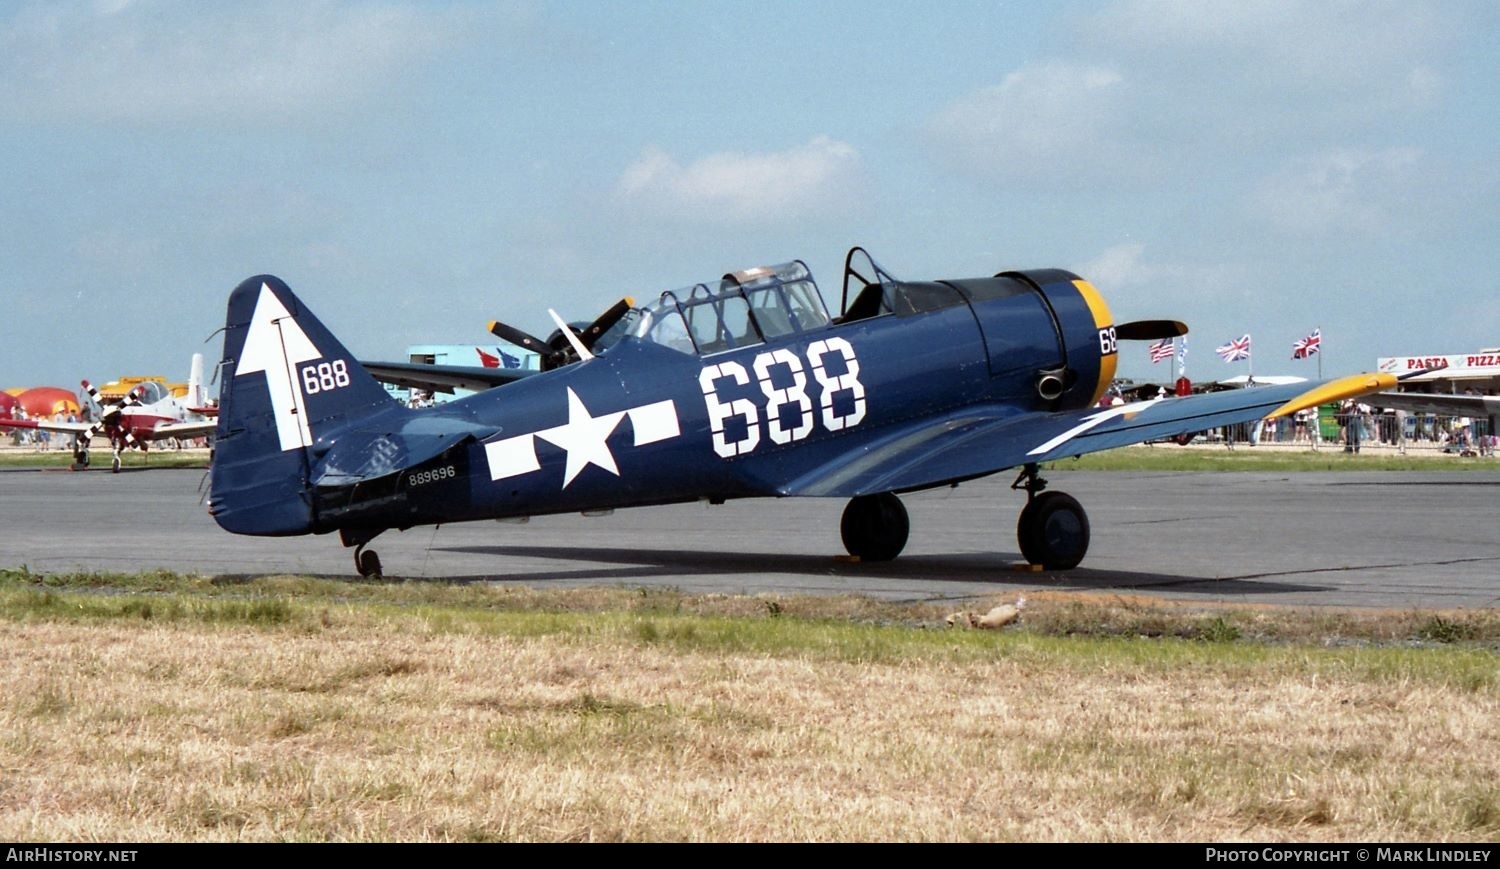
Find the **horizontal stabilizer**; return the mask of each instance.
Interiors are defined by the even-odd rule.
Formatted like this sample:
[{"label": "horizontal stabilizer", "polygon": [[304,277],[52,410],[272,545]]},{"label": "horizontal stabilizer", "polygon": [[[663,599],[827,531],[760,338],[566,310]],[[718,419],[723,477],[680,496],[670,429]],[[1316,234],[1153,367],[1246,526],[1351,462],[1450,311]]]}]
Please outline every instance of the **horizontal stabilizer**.
[{"label": "horizontal stabilizer", "polygon": [[378,381],[409,389],[422,389],[437,393],[452,394],[457,389],[479,392],[516,381],[524,377],[540,373],[533,370],[513,368],[493,368],[478,366],[456,366],[418,363],[376,362],[361,361],[360,365]]},{"label": "horizontal stabilizer", "polygon": [[314,467],[312,480],[320,488],[347,486],[385,476],[419,465],[440,455],[459,444],[475,438],[484,430],[424,434],[354,431],[344,434],[335,445]]}]

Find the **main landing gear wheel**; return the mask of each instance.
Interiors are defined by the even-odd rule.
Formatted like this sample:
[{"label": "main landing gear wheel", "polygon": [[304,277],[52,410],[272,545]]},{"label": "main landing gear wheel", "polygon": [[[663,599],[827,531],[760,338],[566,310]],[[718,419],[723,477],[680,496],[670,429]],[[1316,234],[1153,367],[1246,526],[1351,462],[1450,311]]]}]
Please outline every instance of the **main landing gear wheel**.
[{"label": "main landing gear wheel", "polygon": [[908,538],[910,528],[908,514],[899,499],[891,492],[852,498],[841,518],[841,536],[847,551],[863,561],[886,561],[894,559],[902,550]]},{"label": "main landing gear wheel", "polygon": [[75,469],[85,469],[89,466],[90,460],[89,450],[81,448],[75,450],[73,456]]},{"label": "main landing gear wheel", "polygon": [[1077,500],[1067,494],[1053,491],[1039,493],[1030,499],[1020,515],[1018,523],[1018,540],[1022,554],[1029,563],[1042,565],[1048,570],[1066,570],[1077,566],[1086,555],[1090,540],[1090,530],[1087,515]]},{"label": "main landing gear wheel", "polygon": [[364,551],[364,544],[360,544],[354,551],[354,559],[357,572],[364,578],[379,578],[382,574],[382,566],[378,554],[374,551]]}]

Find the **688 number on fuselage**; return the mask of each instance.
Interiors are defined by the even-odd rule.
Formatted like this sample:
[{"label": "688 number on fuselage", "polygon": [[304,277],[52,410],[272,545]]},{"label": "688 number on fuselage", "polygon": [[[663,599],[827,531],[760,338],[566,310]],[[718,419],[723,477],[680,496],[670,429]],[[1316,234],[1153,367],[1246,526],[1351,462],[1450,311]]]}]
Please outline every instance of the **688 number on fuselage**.
[{"label": "688 number on fuselage", "polygon": [[[859,364],[853,347],[843,338],[836,337],[814,342],[806,348],[806,367],[797,353],[786,347],[758,353],[750,367],[765,399],[765,432],[771,442],[782,446],[808,437],[819,422],[827,432],[841,431],[861,424],[866,414],[865,388],[859,379]],[[752,453],[763,441],[759,406],[752,399],[742,398],[726,402],[719,398],[719,384],[727,379],[742,387],[750,384],[751,374],[740,362],[728,361],[703,367],[699,379],[707,410],[715,452],[725,459]],[[817,412],[807,391],[809,370],[821,389]],[[744,435],[734,440],[729,440],[728,422],[737,417],[743,421]],[[829,357],[840,357],[846,372],[831,375],[825,362]],[[789,373],[790,386],[776,386],[773,373],[779,368]],[[840,394],[848,396],[844,402],[835,402]]]}]

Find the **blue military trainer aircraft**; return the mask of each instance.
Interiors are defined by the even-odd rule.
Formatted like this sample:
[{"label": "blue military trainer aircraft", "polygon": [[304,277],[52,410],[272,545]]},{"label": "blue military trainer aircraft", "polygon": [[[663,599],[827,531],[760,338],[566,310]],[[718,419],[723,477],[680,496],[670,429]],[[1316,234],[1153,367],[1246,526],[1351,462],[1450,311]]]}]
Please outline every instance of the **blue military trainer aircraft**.
[{"label": "blue military trainer aircraft", "polygon": [[[561,341],[547,342],[545,370],[468,369],[457,373],[423,365],[428,381],[497,387],[438,406],[411,410],[393,399],[280,279],[266,275],[246,279],[229,298],[209,512],[233,533],[274,536],[338,532],[362,576],[379,575],[382,565],[366,544],[389,528],[707,500],[797,496],[846,498],[841,535],[850,554],[864,560],[891,560],[903,550],[910,526],[899,493],[952,485],[1015,467],[1028,500],[1018,519],[1019,551],[1029,562],[1060,570],[1078,566],[1089,546],[1089,519],[1075,498],[1046,488],[1038,467],[1050,460],[1294,412],[1304,407],[1394,386],[1390,375],[1358,375],[1316,385],[1272,386],[1103,407],[1099,404],[1115,373],[1118,340],[1155,340],[1187,331],[1181,323],[1160,320],[1115,324],[1102,296],[1087,281],[1063,270],[1012,271],[985,278],[923,282],[896,281],[858,247],[846,257],[841,315],[830,316],[807,268],[801,261],[733,273],[661,296],[646,306],[619,305],[585,330],[560,325]],[[530,339],[497,323],[496,334]]]}]

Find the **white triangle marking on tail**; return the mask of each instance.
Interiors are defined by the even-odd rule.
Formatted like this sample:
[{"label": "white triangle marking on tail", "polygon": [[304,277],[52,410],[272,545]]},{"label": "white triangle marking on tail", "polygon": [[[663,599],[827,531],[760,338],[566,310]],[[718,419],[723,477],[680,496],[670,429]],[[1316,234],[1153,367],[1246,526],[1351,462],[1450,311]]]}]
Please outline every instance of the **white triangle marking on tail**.
[{"label": "white triangle marking on tail", "polygon": [[321,358],[323,354],[315,347],[270,287],[263,282],[248,329],[236,371],[236,376],[257,372],[265,373],[282,452],[310,446],[312,439],[302,390],[292,371],[300,363]]}]

